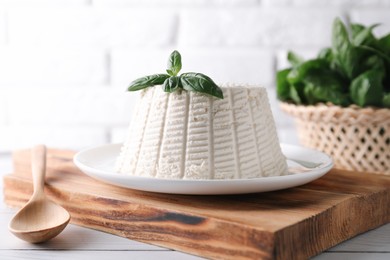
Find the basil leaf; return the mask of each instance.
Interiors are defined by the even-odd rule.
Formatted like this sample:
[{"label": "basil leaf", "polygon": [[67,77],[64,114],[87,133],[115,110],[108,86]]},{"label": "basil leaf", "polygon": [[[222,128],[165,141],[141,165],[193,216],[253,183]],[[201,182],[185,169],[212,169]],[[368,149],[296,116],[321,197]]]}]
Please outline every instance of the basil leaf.
[{"label": "basil leaf", "polygon": [[390,34],[386,34],[388,35],[384,36],[378,40],[378,44],[381,51],[387,55],[390,56]]},{"label": "basil leaf", "polygon": [[368,53],[372,53],[376,54],[382,58],[387,62],[390,63],[390,56],[387,55],[380,50],[373,48],[369,46],[361,45],[363,46],[358,46],[357,48],[364,51],[367,51]]},{"label": "basil leaf", "polygon": [[181,56],[179,52],[175,50],[171,54],[168,61],[168,65],[167,73],[172,76],[176,76],[178,74],[182,67],[181,58]]},{"label": "basil leaf", "polygon": [[354,103],[362,107],[371,105],[374,106],[381,106],[383,97],[382,95],[383,91],[383,84],[382,86],[383,74],[375,70],[370,70],[363,73],[353,80],[350,87],[350,96]]},{"label": "basil leaf", "polygon": [[318,59],[321,59],[325,60],[330,63],[332,60],[333,59],[332,52],[331,48],[324,48],[321,50],[320,51],[318,55]]},{"label": "basil leaf", "polygon": [[354,23],[352,24],[351,25],[351,32],[352,38],[356,38],[357,35],[366,28],[365,26],[361,24]]},{"label": "basil leaf", "polygon": [[386,70],[385,63],[384,59],[379,56],[374,54],[369,56],[363,60],[360,66],[362,70],[362,72],[364,72],[368,70],[375,70],[382,73],[384,75],[386,75]]},{"label": "basil leaf", "polygon": [[291,51],[289,51],[287,55],[287,58],[290,63],[293,67],[296,66],[297,66],[304,62],[304,59]]},{"label": "basil leaf", "polygon": [[384,93],[382,103],[384,108],[385,107],[390,108],[390,93]]},{"label": "basil leaf", "polygon": [[332,31],[332,49],[335,53],[337,55],[345,56],[349,49],[351,44],[350,43],[348,33],[346,28],[342,22],[338,17],[334,21]]},{"label": "basil leaf", "polygon": [[165,92],[167,92],[171,93],[177,90],[180,86],[180,78],[175,76],[173,76],[168,78],[164,81],[163,88]]},{"label": "basil leaf", "polygon": [[[387,34],[378,40],[378,44],[380,51],[390,58],[390,34]],[[386,90],[389,91],[390,91],[390,64],[388,61],[385,65],[386,69],[386,77],[385,77],[383,85]]]},{"label": "basil leaf", "polygon": [[292,69],[288,75],[287,74],[287,79],[290,84],[296,84],[303,81],[305,77],[314,71],[326,69],[328,69],[328,65],[326,61],[321,59],[316,59],[312,60],[309,60]]},{"label": "basil leaf", "polygon": [[[352,33],[352,44],[354,44],[356,46],[362,45],[373,46],[374,48],[375,44],[376,46],[377,40],[374,35],[373,36],[372,30],[380,24],[375,24],[369,27],[364,27],[364,25],[362,29],[360,26],[359,31],[356,31],[355,29],[355,33]],[[353,28],[352,31],[353,32],[354,32]]]},{"label": "basil leaf", "polygon": [[151,86],[163,84],[165,80],[170,76],[166,74],[153,74],[155,75],[146,76],[135,80],[131,82],[129,88],[128,86],[128,91],[135,91],[146,88]]},{"label": "basil leaf", "polygon": [[180,82],[182,86],[185,90],[198,92],[207,94],[223,99],[223,93],[221,89],[214,83],[212,79],[205,75],[200,73],[196,73],[190,72],[189,73],[185,73],[181,74],[180,78]]},{"label": "basil leaf", "polygon": [[290,97],[295,103],[300,104],[304,103],[301,97],[302,97],[302,94],[304,85],[300,84],[296,84],[298,85],[291,85],[289,91],[290,89],[289,93]]},{"label": "basil leaf", "polygon": [[348,96],[348,89],[346,88],[347,84],[335,73],[329,70],[327,71],[322,71],[308,75],[305,79],[305,88],[304,90],[305,96],[309,104],[314,104],[320,102],[331,102],[336,105],[345,106],[349,105],[351,103]]},{"label": "basil leaf", "polygon": [[351,102],[347,94],[335,91],[331,89],[326,88],[312,84],[307,84],[305,88],[305,92],[306,98],[309,104],[315,104],[319,102],[330,102],[336,105],[342,106],[345,107],[352,103]]},{"label": "basil leaf", "polygon": [[332,49],[335,65],[335,69],[340,71],[343,76],[348,79],[351,80],[357,76],[361,71],[359,67],[360,62],[364,59],[368,52],[354,46],[350,41],[348,33],[346,28],[339,18],[336,18],[333,25],[332,36]]},{"label": "basil leaf", "polygon": [[287,80],[287,76],[291,70],[292,69],[286,69],[284,70],[278,71],[276,76],[277,86],[277,96],[279,100],[285,101],[289,99],[290,99],[290,86],[288,81]]}]

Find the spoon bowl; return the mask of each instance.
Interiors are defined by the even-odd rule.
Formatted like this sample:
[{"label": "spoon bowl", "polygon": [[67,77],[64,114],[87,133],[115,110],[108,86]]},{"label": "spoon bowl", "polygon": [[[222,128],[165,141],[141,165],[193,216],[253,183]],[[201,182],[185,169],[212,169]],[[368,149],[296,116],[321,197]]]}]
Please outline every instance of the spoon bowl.
[{"label": "spoon bowl", "polygon": [[34,192],[28,203],[21,209],[17,213],[9,223],[9,230],[16,236],[31,243],[39,243],[44,242],[58,235],[66,226],[70,220],[70,213],[62,207],[46,198],[44,191],[44,182],[46,163],[46,150],[45,146],[41,145],[33,148],[32,153],[32,167]]}]

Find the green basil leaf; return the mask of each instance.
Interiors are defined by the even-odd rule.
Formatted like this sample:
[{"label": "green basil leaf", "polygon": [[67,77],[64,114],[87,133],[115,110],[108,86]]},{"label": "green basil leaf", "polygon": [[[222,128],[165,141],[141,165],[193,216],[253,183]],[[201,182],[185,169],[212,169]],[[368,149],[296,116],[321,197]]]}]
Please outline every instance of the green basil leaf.
[{"label": "green basil leaf", "polygon": [[362,30],[360,27],[360,30],[358,32],[352,33],[352,44],[354,44],[356,46],[365,45],[374,47],[377,43],[377,39],[375,37],[372,32],[373,29],[379,25],[380,24],[375,24],[369,27],[364,27]]},{"label": "green basil leaf", "polygon": [[384,93],[383,95],[383,99],[382,101],[383,107],[385,107],[390,108],[390,93]]},{"label": "green basil leaf", "polygon": [[338,18],[337,17],[334,21],[332,31],[332,48],[335,53],[339,55],[341,54],[342,55],[347,52],[350,47],[351,43],[350,44],[349,36],[347,30],[342,21]]},{"label": "green basil leaf", "polygon": [[171,93],[175,91],[179,88],[180,88],[180,77],[174,76],[168,78],[164,81],[163,88],[165,92],[167,92]]},{"label": "green basil leaf", "polygon": [[182,86],[185,90],[198,92],[207,94],[223,99],[223,93],[221,89],[214,83],[212,79],[205,75],[200,73],[196,73],[190,72],[189,73],[185,73],[181,74],[180,78],[180,82]]},{"label": "green basil leaf", "polygon": [[168,61],[168,67],[167,71],[169,75],[174,76],[175,76],[178,74],[182,67],[181,58],[181,56],[179,52],[175,50],[171,54]]},{"label": "green basil leaf", "polygon": [[287,58],[290,63],[293,67],[297,66],[304,62],[304,59],[293,52],[291,51],[289,51],[287,55]]},{"label": "green basil leaf", "polygon": [[334,104],[335,105],[337,105],[345,107],[351,104],[350,98],[349,98],[348,94],[344,93],[340,93],[323,87],[311,84],[307,84],[305,87],[305,93],[308,104],[315,104],[319,102],[330,102]]},{"label": "green basil leaf", "polygon": [[302,94],[304,85],[300,84],[295,84],[297,85],[291,85],[289,89],[290,91],[289,95],[292,100],[297,104],[301,104],[305,102],[302,99]]},{"label": "green basil leaf", "polygon": [[[380,51],[390,58],[390,34],[387,34],[378,40],[378,44]],[[388,62],[386,63],[385,64],[386,72],[386,76],[383,84],[386,91],[390,91],[390,63]]]},{"label": "green basil leaf", "polygon": [[336,69],[340,71],[343,76],[351,80],[358,75],[359,67],[358,69],[359,62],[363,59],[366,52],[358,49],[350,42],[349,37],[347,30],[345,26],[339,18],[336,18],[333,24],[332,35],[332,50]]},{"label": "green basil leaf", "polygon": [[386,76],[388,76],[384,78],[383,82],[383,86],[385,91],[390,92],[390,68],[388,67],[386,71]]},{"label": "green basil leaf", "polygon": [[290,99],[290,86],[288,81],[287,80],[287,76],[291,70],[292,69],[287,69],[279,71],[278,71],[276,76],[277,86],[277,96],[279,100],[286,101]]},{"label": "green basil leaf", "polygon": [[139,90],[156,85],[160,85],[163,84],[166,79],[169,78],[169,75],[165,74],[153,74],[155,75],[146,76],[135,80],[131,82],[129,88],[128,86],[128,91],[135,91]]},{"label": "green basil leaf", "polygon": [[322,59],[327,61],[329,63],[331,62],[333,58],[332,53],[332,52],[331,48],[323,48],[319,53],[317,57],[319,58],[317,59]]},{"label": "green basil leaf", "polygon": [[304,81],[305,77],[314,71],[328,69],[329,65],[328,64],[325,60],[319,59],[312,59],[314,60],[309,60],[292,69],[288,74],[287,77],[288,82],[292,85]]},{"label": "green basil leaf", "polygon": [[378,55],[374,54],[369,56],[363,60],[360,66],[362,70],[362,72],[364,72],[368,70],[376,70],[384,75],[386,75],[386,71],[385,60],[381,57]]},{"label": "green basil leaf", "polygon": [[308,75],[305,79],[305,87],[304,91],[306,99],[309,104],[314,104],[320,102],[330,102],[336,105],[345,106],[349,105],[351,103],[349,99],[348,92],[348,86],[337,74],[330,70],[326,71],[322,71]]},{"label": "green basil leaf", "polygon": [[352,23],[350,28],[351,30],[351,32],[352,38],[356,38],[357,35],[367,27],[361,24],[353,23]]},{"label": "green basil leaf", "polygon": [[350,87],[350,96],[354,103],[362,107],[367,106],[381,106],[383,101],[383,95],[382,97],[383,89],[382,81],[383,79],[383,73],[379,72],[376,70],[370,70],[363,73],[353,80]]},{"label": "green basil leaf", "polygon": [[370,53],[376,54],[377,55],[384,59],[386,62],[390,63],[390,56],[387,55],[380,50],[373,48],[369,46],[362,45],[362,46],[355,47],[361,50],[366,51]]},{"label": "green basil leaf", "polygon": [[388,34],[384,36],[378,40],[378,44],[381,51],[387,55],[390,56],[390,34]]},{"label": "green basil leaf", "polygon": [[356,47],[352,45],[350,45],[350,47],[343,53],[336,55],[334,60],[335,62],[335,68],[340,71],[341,75],[350,80],[352,80],[361,73],[361,72],[365,70],[360,67],[362,63],[370,53],[362,48],[361,47],[363,46]]}]

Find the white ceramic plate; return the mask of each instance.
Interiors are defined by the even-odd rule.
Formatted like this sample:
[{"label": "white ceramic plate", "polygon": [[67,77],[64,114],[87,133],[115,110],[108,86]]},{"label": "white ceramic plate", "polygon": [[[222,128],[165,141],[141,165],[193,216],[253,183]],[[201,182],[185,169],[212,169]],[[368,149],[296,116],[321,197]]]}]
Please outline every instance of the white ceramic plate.
[{"label": "white ceramic plate", "polygon": [[83,150],[78,153],[74,156],[74,163],[86,174],[96,179],[118,186],[139,190],[154,192],[176,194],[208,195],[229,194],[238,194],[273,191],[283,189],[299,186],[307,183],[319,178],[328,172],[332,168],[333,164],[332,159],[325,154],[317,151],[301,147],[291,145],[281,144],[283,154],[286,156],[290,175],[250,179],[208,180],[177,180],[134,176],[119,174],[114,171],[114,165],[120,151],[121,144],[109,144]]}]

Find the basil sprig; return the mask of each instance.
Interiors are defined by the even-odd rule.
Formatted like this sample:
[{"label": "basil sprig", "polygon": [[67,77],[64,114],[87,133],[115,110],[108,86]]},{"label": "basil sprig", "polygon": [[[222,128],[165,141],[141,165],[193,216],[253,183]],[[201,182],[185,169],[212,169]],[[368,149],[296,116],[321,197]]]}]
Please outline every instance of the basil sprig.
[{"label": "basil sprig", "polygon": [[185,73],[178,75],[182,67],[181,56],[179,52],[175,50],[171,54],[168,60],[167,74],[156,74],[143,77],[135,80],[131,82],[129,88],[128,86],[128,91],[135,91],[150,87],[157,85],[162,85],[164,91],[170,93],[171,93],[180,89],[190,91],[198,92],[213,96],[218,98],[223,99],[223,93],[221,89],[217,86],[211,78],[203,74],[191,72]]}]

